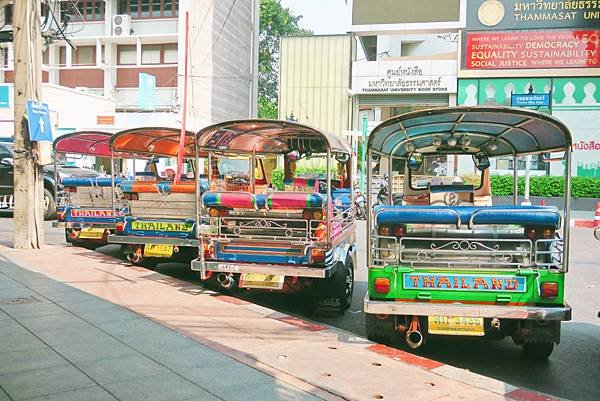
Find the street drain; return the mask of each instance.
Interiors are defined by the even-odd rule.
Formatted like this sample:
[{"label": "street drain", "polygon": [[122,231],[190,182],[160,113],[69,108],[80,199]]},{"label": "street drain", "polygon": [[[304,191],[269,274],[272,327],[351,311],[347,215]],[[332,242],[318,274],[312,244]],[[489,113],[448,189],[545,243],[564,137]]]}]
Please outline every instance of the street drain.
[{"label": "street drain", "polygon": [[335,350],[337,350],[337,347],[331,346],[329,346],[328,349]]},{"label": "street drain", "polygon": [[29,297],[8,298],[0,300],[0,304],[4,305],[8,305],[25,304],[39,303],[42,301],[33,296],[29,296]]},{"label": "street drain", "polygon": [[322,374],[324,375],[323,376],[327,377],[331,377],[333,375],[330,373],[326,372]]},{"label": "street drain", "polygon": [[384,398],[383,396],[379,394],[376,394],[372,396],[372,398],[380,400]]},{"label": "street drain", "polygon": [[377,362],[373,362],[372,365],[375,366],[379,367],[383,365],[382,364]]}]

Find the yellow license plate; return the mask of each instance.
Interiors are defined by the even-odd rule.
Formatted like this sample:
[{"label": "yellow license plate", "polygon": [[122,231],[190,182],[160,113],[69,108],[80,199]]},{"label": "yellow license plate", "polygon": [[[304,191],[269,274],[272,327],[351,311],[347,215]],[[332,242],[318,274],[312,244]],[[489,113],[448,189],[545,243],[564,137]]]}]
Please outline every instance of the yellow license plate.
[{"label": "yellow license plate", "polygon": [[145,245],[143,255],[145,257],[171,257],[173,253],[173,245],[165,245],[151,244],[149,245]]},{"label": "yellow license plate", "polygon": [[476,317],[435,316],[428,316],[428,332],[431,334],[465,336],[484,336],[484,319]]},{"label": "yellow license plate", "polygon": [[104,234],[104,229],[92,228],[82,228],[79,237],[81,239],[102,239]]},{"label": "yellow license plate", "polygon": [[278,275],[273,275],[250,273],[242,273],[241,276],[239,286],[241,288],[253,288],[276,289],[283,289],[284,277],[286,276]]}]

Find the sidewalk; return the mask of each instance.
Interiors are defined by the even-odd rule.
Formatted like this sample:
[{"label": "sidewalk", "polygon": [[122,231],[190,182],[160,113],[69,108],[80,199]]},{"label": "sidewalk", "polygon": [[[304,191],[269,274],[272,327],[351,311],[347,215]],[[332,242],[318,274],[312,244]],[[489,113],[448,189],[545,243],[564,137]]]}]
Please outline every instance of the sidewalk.
[{"label": "sidewalk", "polygon": [[68,246],[50,246],[38,251],[17,251],[0,245],[0,322],[0,400],[228,400],[399,400],[554,400],[549,397],[398,350],[375,344],[346,332],[285,315],[238,299],[216,294],[197,286],[138,267],[133,267],[98,253]]}]

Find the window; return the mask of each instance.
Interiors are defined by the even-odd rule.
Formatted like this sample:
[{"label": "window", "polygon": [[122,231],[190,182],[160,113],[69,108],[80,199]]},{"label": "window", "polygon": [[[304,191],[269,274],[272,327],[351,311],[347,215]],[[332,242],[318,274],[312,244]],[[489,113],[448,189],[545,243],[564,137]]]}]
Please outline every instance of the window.
[{"label": "window", "polygon": [[59,50],[59,64],[60,66],[64,66],[67,64],[66,59],[66,53],[67,51],[66,46],[61,46]]},{"label": "window", "polygon": [[178,45],[176,44],[167,44],[163,45],[163,63],[168,64],[177,64],[178,62]]},{"label": "window", "polygon": [[75,8],[72,16],[71,17],[73,21],[100,21],[104,20],[105,6],[104,0],[80,0],[75,3]]},{"label": "window", "polygon": [[117,49],[118,55],[118,65],[136,65],[136,54],[137,54],[135,45],[118,45]]},{"label": "window", "polygon": [[178,13],[178,0],[119,0],[118,5],[118,14],[129,14],[133,19],[152,18],[177,17]]},{"label": "window", "polygon": [[142,64],[161,64],[161,53],[162,45],[142,45]]},{"label": "window", "polygon": [[47,65],[49,64],[49,50],[47,49],[43,51],[42,56],[42,64]]},{"label": "window", "polygon": [[72,59],[72,65],[96,65],[96,46],[80,46],[75,50],[73,50]]},{"label": "window", "polygon": [[171,44],[148,44],[142,45],[142,64],[177,64],[178,61],[177,46],[176,42]]}]

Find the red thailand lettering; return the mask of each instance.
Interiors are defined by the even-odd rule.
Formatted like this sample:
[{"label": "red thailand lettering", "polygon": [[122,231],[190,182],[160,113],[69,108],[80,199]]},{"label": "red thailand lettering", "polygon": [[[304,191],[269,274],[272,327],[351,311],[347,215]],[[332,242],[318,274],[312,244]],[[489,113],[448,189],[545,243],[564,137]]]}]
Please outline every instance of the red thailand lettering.
[{"label": "red thailand lettering", "polygon": [[434,288],[435,284],[435,280],[434,277],[430,276],[432,277],[423,277],[423,287],[427,287]]},{"label": "red thailand lettering", "polygon": [[452,288],[451,284],[448,278],[448,277],[443,276],[438,278],[437,288],[441,288],[443,284],[444,286],[445,284],[446,288]]},{"label": "red thailand lettering", "polygon": [[479,286],[483,286],[484,289],[489,289],[489,287],[484,278],[474,278],[474,289],[478,289]]},{"label": "red thailand lettering", "polygon": [[493,291],[495,289],[502,290],[503,284],[503,279],[492,278],[492,287]]}]

